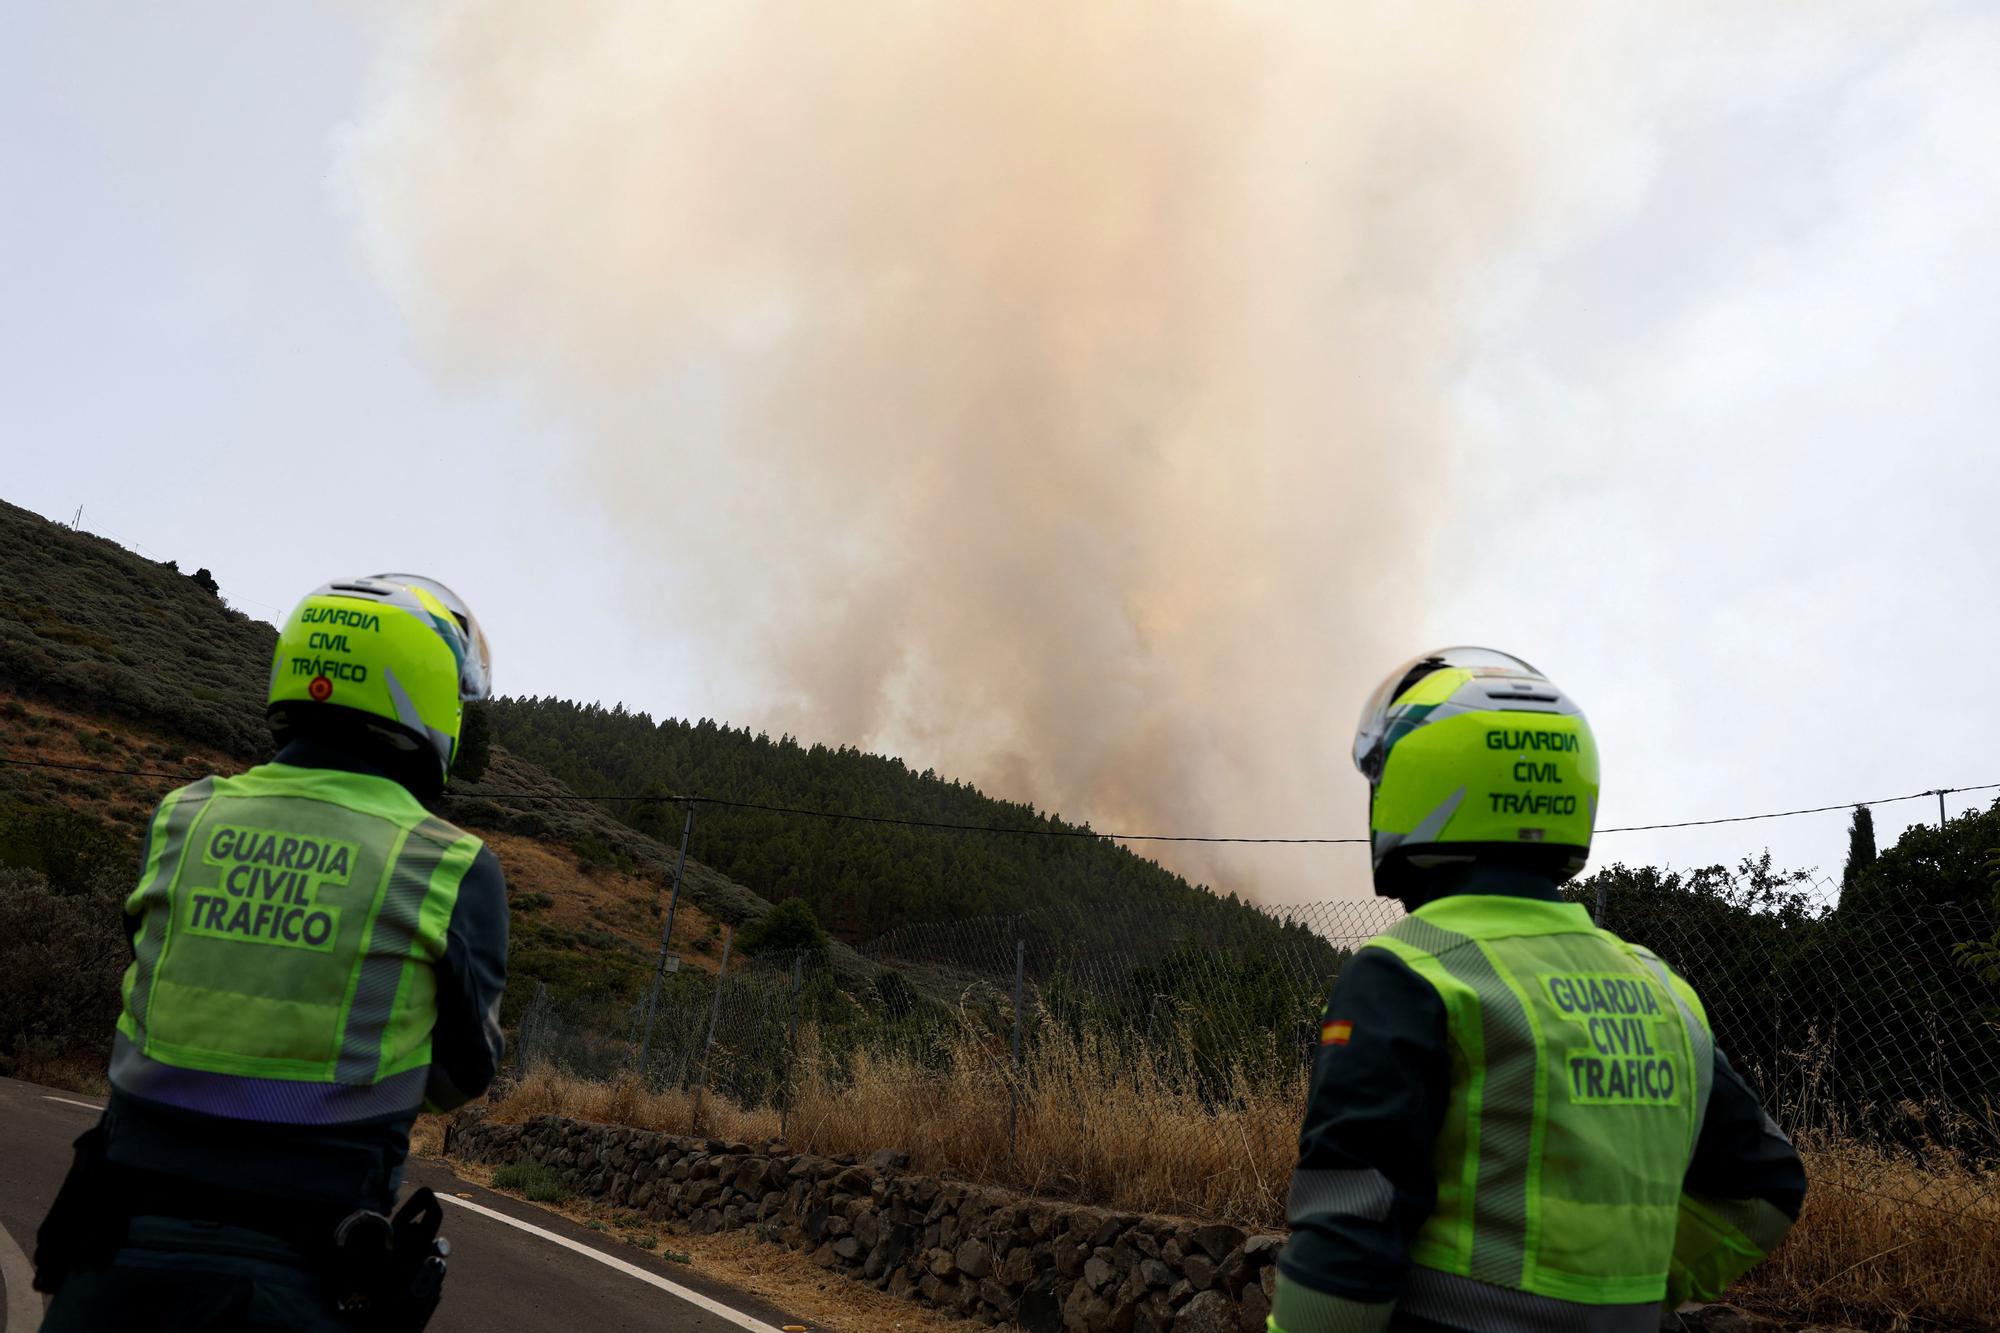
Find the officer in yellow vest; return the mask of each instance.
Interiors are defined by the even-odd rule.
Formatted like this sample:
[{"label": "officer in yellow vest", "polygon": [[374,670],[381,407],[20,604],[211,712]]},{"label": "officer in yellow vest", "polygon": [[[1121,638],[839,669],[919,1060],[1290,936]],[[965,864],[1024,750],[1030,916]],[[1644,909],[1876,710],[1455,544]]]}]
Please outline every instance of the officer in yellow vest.
[{"label": "officer in yellow vest", "polygon": [[1421,657],[1392,673],[1364,708],[1353,756],[1371,786],[1371,840],[1377,893],[1399,899],[1411,914],[1360,950],[1342,971],[1323,1020],[1269,1327],[1275,1333],[1371,1333],[1380,1329],[1493,1333],[1654,1333],[1664,1306],[1713,1297],[1770,1251],[1797,1217],[1807,1185],[1798,1155],[1715,1045],[1699,997],[1649,950],[1594,927],[1583,907],[1563,901],[1557,887],[1585,864],[1600,782],[1595,741],[1578,707],[1530,665],[1493,650],[1454,647]]},{"label": "officer in yellow vest", "polygon": [[504,1050],[497,1017],[505,978],[506,888],[493,852],[422,805],[441,792],[458,749],[465,702],[486,697],[491,673],[485,637],[465,604],[437,581],[386,575],[327,584],[305,598],[280,631],[269,684],[268,714],[279,749],[276,760],[233,777],[204,779],[168,795],[151,820],[139,883],[125,906],[134,944],[109,1072],[112,1091],[101,1124],[78,1143],[78,1161],[39,1236],[36,1286],[56,1294],[44,1330],[418,1328],[434,1303],[443,1268],[432,1253],[437,1205],[388,1225],[419,1107],[450,1109],[483,1092]]}]

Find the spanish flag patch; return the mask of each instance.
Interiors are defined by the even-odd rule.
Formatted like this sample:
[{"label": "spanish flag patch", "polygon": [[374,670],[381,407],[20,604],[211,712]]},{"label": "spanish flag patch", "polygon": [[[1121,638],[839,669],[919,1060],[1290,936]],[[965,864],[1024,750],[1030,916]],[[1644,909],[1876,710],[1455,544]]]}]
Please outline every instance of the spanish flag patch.
[{"label": "spanish flag patch", "polygon": [[1343,1046],[1348,1044],[1351,1038],[1353,1025],[1351,1021],[1341,1020],[1324,1022],[1320,1031],[1320,1046]]}]

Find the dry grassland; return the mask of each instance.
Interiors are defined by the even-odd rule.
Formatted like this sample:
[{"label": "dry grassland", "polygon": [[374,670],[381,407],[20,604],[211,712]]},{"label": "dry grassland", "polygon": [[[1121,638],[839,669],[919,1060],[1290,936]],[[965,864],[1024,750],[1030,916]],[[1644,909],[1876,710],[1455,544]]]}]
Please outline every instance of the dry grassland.
[{"label": "dry grassland", "polygon": [[[650,907],[658,886],[657,879],[608,867],[586,870],[571,849],[517,833],[479,828],[479,835],[502,861],[510,897],[519,912],[523,901],[542,904],[534,909],[537,921],[572,930],[601,930],[645,956],[657,949],[661,926]],[[704,953],[696,944],[709,938],[711,919],[683,895],[676,908],[674,934],[683,969],[714,974],[719,967],[720,942]],[[659,894],[662,911],[667,899]]]},{"label": "dry grassland", "polygon": [[1801,1220],[1773,1258],[1740,1283],[1732,1299],[1751,1309],[1819,1323],[1846,1323],[1874,1329],[2000,1329],[2000,1174],[1947,1166],[1927,1170],[1872,1147],[1819,1134],[1800,1142],[1812,1186]]},{"label": "dry grassland", "polygon": [[[1231,1104],[1219,1110],[1150,1072],[1153,1064],[1109,1042],[1051,1039],[1026,1060],[1020,1087],[1017,1157],[1007,1149],[1008,1096],[1003,1069],[980,1043],[961,1041],[943,1069],[861,1054],[843,1074],[812,1058],[801,1059],[797,1100],[785,1129],[790,1147],[820,1154],[864,1154],[886,1146],[910,1152],[914,1169],[1127,1209],[1227,1220],[1255,1229],[1280,1231],[1305,1089],[1304,1075],[1257,1087],[1240,1081]],[[1947,1167],[1930,1169],[1867,1145],[1824,1135],[1801,1143],[1814,1187],[1801,1223],[1776,1255],[1731,1295],[1736,1303],[1775,1316],[1888,1330],[2000,1329],[2000,1175]],[[756,1142],[779,1135],[779,1114],[770,1108],[746,1109],[709,1093],[698,1108],[689,1093],[580,1081],[543,1068],[532,1073],[493,1107],[496,1118],[515,1122],[543,1113]]]}]

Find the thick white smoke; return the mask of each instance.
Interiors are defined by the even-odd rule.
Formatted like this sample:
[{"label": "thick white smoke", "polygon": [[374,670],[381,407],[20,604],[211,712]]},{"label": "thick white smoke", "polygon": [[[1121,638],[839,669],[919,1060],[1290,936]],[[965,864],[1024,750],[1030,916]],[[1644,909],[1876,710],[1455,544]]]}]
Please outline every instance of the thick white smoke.
[{"label": "thick white smoke", "polygon": [[[1448,386],[1501,259],[1563,224],[1577,160],[1596,153],[1627,66],[1586,7],[929,0],[872,4],[464,0],[385,17],[375,81],[344,157],[373,256],[446,372],[523,384],[589,439],[588,466],[629,529],[635,569],[695,565],[663,611],[741,673],[734,720],[885,749],[1108,828],[1238,834],[1358,832],[1362,795],[1345,754],[1356,707],[1379,673],[1423,644],[1431,538],[1454,496]],[[1326,848],[1309,860],[1260,852],[1169,860],[1218,884],[1282,899],[1362,890],[1366,862]]]}]

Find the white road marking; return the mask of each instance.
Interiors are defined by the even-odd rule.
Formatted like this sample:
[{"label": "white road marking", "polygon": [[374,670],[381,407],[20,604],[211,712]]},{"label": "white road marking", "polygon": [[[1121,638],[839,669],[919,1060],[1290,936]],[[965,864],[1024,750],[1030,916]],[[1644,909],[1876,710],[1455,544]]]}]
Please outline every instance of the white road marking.
[{"label": "white road marking", "polygon": [[35,1333],[44,1317],[41,1296],[32,1289],[33,1269],[25,1255],[4,1228],[0,1226],[0,1280],[5,1280],[6,1298],[4,1333]]},{"label": "white road marking", "polygon": [[652,1272],[573,1240],[476,1203],[447,1194],[437,1194],[442,1202],[478,1213],[583,1255],[652,1285],[733,1325],[760,1333],[771,1333],[772,1325],[758,1321],[698,1293],[670,1281]]},{"label": "white road marking", "polygon": [[103,1111],[103,1107],[96,1105],[73,1100],[68,1098],[44,1094],[42,1099],[62,1103],[95,1111]]}]

